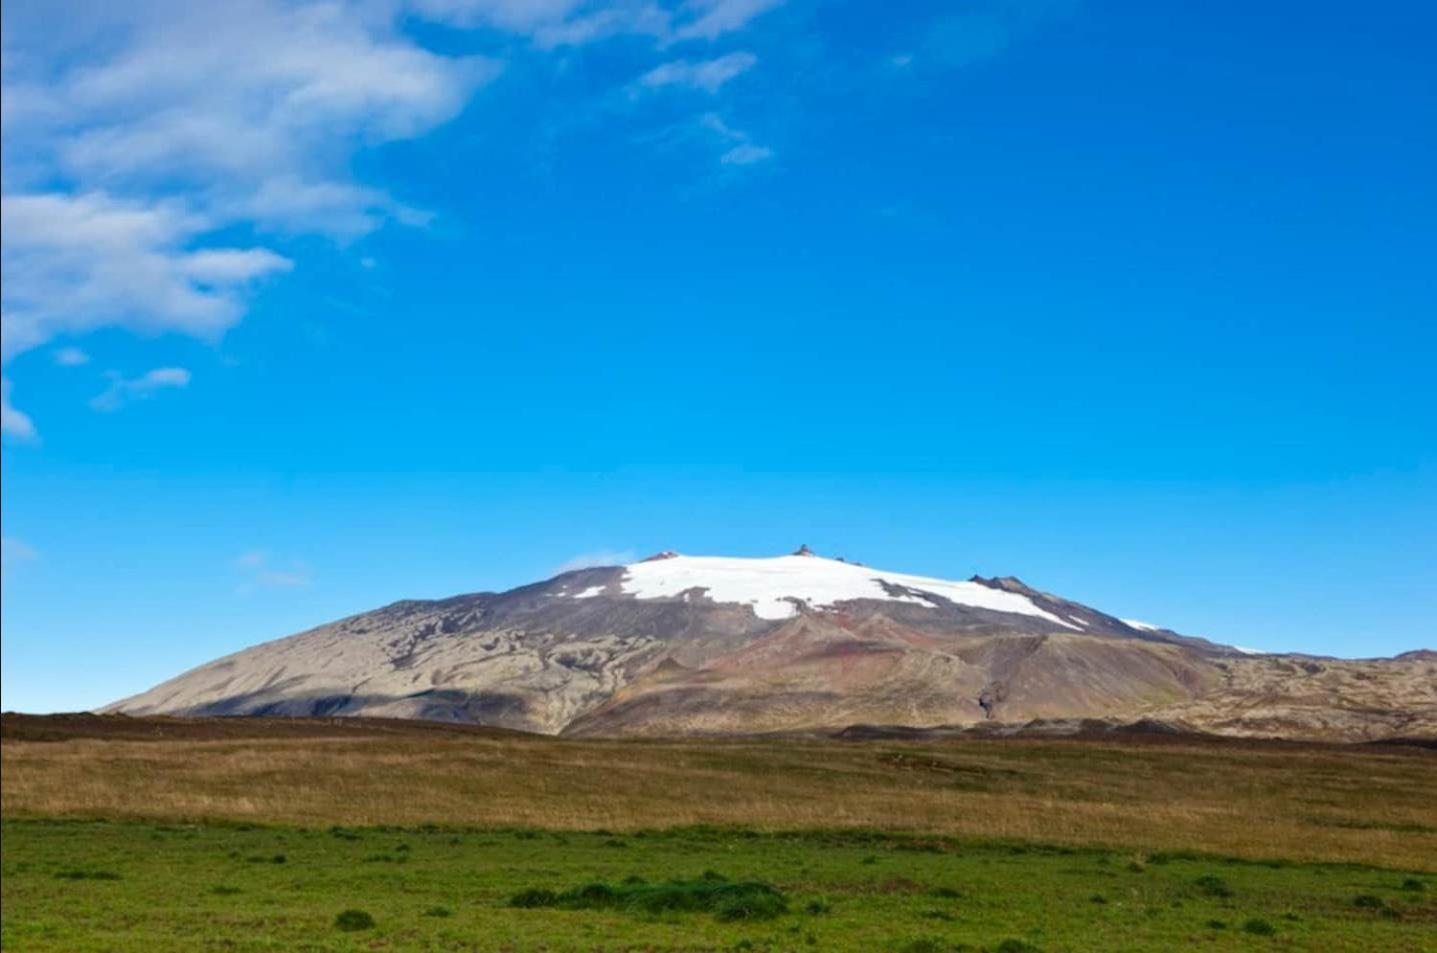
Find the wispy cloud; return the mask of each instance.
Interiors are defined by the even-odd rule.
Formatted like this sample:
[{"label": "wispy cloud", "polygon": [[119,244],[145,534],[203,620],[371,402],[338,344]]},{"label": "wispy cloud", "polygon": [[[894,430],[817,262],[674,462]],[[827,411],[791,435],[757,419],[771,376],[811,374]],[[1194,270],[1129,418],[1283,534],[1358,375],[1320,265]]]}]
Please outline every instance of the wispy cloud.
[{"label": "wispy cloud", "polygon": [[618,35],[644,35],[661,38],[672,33],[672,15],[662,7],[651,0],[614,0],[595,2],[588,0],[412,0],[412,7],[426,18],[464,28],[486,28],[530,38],[540,48],[580,45]]},{"label": "wispy cloud", "polygon": [[652,37],[663,45],[692,40],[712,40],[744,28],[756,17],[783,4],[783,0],[688,0],[672,8],[650,0],[411,0],[411,8],[426,18],[464,28],[486,28],[528,37],[540,48],[581,45],[609,37],[624,35]]},{"label": "wispy cloud", "polygon": [[[258,283],[295,267],[278,247],[287,237],[319,236],[346,243],[390,223],[423,227],[434,215],[353,174],[359,154],[384,143],[420,137],[457,116],[476,92],[501,73],[505,64],[493,56],[459,55],[427,48],[408,27],[416,19],[528,39],[539,50],[590,43],[619,35],[649,37],[654,52],[728,36],[781,3],[773,0],[422,0],[237,0],[217,4],[162,0],[97,6],[75,0],[6,3],[3,73],[3,284],[0,288],[1,363],[67,336],[110,326],[148,335],[167,331],[213,341],[243,317]],[[748,52],[670,60],[645,73],[646,86],[682,85],[713,93],[755,64]],[[5,432],[34,436],[34,423],[5,399]],[[763,148],[729,143],[731,165],[759,161]]]},{"label": "wispy cloud", "polygon": [[243,310],[243,292],[251,281],[290,268],[290,260],[263,248],[185,248],[214,222],[171,202],[122,201],[99,191],[81,194],[45,193],[6,195],[0,209],[0,226],[4,235],[4,359],[42,345],[62,333],[76,334],[112,324],[147,333],[173,331],[211,340],[236,322]]},{"label": "wispy cloud", "polygon": [[74,367],[86,365],[90,362],[90,356],[82,349],[72,346],[57,349],[52,356],[55,364],[62,367]]},{"label": "wispy cloud", "polygon": [[[473,90],[497,74],[498,64],[480,56],[447,56],[426,50],[397,30],[397,9],[383,14],[384,5],[243,0],[218,5],[160,1],[93,8],[7,5],[3,92],[4,113],[3,282],[0,298],[4,362],[58,337],[110,326],[146,333],[170,331],[212,340],[241,318],[254,280],[288,270],[291,260],[270,248],[219,241],[216,234],[240,225],[252,231],[354,238],[388,221],[423,223],[426,214],[350,177],[350,157],[369,145],[421,135],[460,112]],[[8,432],[25,431],[24,416],[10,408]]]},{"label": "wispy cloud", "polygon": [[108,388],[90,401],[90,406],[97,411],[113,412],[132,402],[149,398],[159,391],[167,389],[181,389],[187,387],[191,379],[191,373],[183,368],[170,367],[154,369],[136,378],[126,378],[114,372],[110,372],[111,382]]},{"label": "wispy cloud", "polygon": [[595,567],[624,565],[634,562],[637,558],[633,550],[600,550],[578,554],[565,561],[552,571],[555,575],[576,570]]},{"label": "wispy cloud", "polygon": [[775,154],[771,148],[753,142],[749,133],[731,126],[716,113],[710,112],[699,117],[700,126],[727,147],[718,160],[721,164],[731,166],[746,166],[765,161],[771,158]]},{"label": "wispy cloud", "polygon": [[756,17],[781,5],[784,0],[689,0],[681,7],[689,19],[677,27],[674,35],[679,39],[705,38],[710,40],[745,27]]},{"label": "wispy cloud", "polygon": [[720,162],[725,165],[745,166],[764,161],[773,156],[773,150],[768,147],[744,143],[730,149],[720,157]]},{"label": "wispy cloud", "polygon": [[651,88],[674,86],[693,88],[714,95],[726,83],[749,70],[758,62],[753,54],[745,52],[735,52],[713,59],[700,61],[678,60],[662,64],[642,76],[639,81],[640,86]]},{"label": "wispy cloud", "polygon": [[288,588],[305,587],[311,584],[311,576],[307,567],[295,560],[279,566],[274,564],[268,550],[256,549],[241,554],[232,563],[233,568],[243,575],[244,581],[239,588],[240,593],[247,593],[258,587],[269,588]]},{"label": "wispy cloud", "polygon": [[11,383],[8,379],[0,379],[0,432],[21,440],[33,440],[36,436],[36,431],[32,420],[23,412],[13,406],[10,399]]}]

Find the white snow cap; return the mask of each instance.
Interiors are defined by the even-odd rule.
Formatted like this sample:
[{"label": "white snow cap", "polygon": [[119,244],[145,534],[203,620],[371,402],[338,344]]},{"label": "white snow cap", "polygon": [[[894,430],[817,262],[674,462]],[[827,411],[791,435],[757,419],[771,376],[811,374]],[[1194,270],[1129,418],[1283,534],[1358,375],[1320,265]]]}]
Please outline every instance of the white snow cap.
[{"label": "white snow cap", "polygon": [[[957,604],[994,611],[1038,617],[1070,629],[1078,627],[1038,607],[1027,596],[995,589],[973,582],[960,582],[888,572],[812,555],[795,555],[766,558],[697,557],[675,555],[664,559],[627,564],[622,582],[623,593],[642,599],[672,598],[692,589],[703,589],[714,602],[746,604],[762,619],[779,620],[795,616],[799,610],[792,600],[797,600],[813,608],[827,608],[844,601],[863,599],[905,602],[935,607],[940,604],[924,594],[937,595]],[[909,591],[894,594],[885,589],[883,583]],[[587,590],[580,596],[598,595]]]}]

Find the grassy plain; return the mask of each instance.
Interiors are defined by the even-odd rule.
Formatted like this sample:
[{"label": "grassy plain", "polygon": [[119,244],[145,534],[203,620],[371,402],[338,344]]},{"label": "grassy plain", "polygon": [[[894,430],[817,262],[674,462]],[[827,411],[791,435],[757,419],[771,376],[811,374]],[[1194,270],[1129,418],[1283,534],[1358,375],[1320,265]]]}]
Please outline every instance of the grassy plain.
[{"label": "grassy plain", "polygon": [[[5,821],[3,832],[3,947],[14,951],[300,950],[767,950],[940,951],[1172,950],[1193,945],[1209,950],[1415,951],[1432,949],[1437,935],[1437,877],[1357,866],[1237,862],[1205,857],[983,843],[855,832],[778,834],[705,828],[634,834],[510,830],[250,828],[147,823]],[[724,917],[711,911],[618,906],[511,906],[541,891],[560,893],[603,882],[611,891],[634,888],[633,877],[651,889],[669,883],[761,883],[780,893],[786,911],[768,918]],[[341,929],[344,911],[365,914],[361,930]]]},{"label": "grassy plain", "polygon": [[387,725],[231,722],[216,730],[192,723],[122,723],[123,731],[42,732],[10,722],[1,745],[3,944],[5,950],[909,950],[1168,950],[1194,944],[1204,949],[1437,950],[1437,758],[1429,751],[1162,740],[847,742],[819,739],[580,741]]}]

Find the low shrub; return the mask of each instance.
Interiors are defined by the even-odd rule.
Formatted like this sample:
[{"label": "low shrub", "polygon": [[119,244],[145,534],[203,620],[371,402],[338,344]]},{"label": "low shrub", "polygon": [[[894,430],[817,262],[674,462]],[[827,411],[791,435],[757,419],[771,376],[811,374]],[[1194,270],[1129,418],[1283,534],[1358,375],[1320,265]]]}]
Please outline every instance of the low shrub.
[{"label": "low shrub", "polygon": [[[783,895],[769,885],[756,883],[727,885],[720,889],[720,895],[711,907],[714,918],[722,922],[730,922],[740,920],[762,920],[773,919],[786,911],[786,902]],[[740,889],[729,890],[730,886]]]},{"label": "low shrub", "polygon": [[994,948],[996,953],[1040,953],[1039,948],[1023,940],[1014,938],[1010,938],[1002,941]]},{"label": "low shrub", "polygon": [[511,907],[520,908],[535,908],[556,906],[558,897],[554,891],[541,888],[535,888],[522,891],[512,896],[507,904]]},{"label": "low shrub", "polygon": [[1233,897],[1233,892],[1227,883],[1221,878],[1214,875],[1205,875],[1197,878],[1194,882],[1201,892],[1207,896],[1223,898]]},{"label": "low shrub", "polygon": [[121,879],[120,874],[111,871],[99,870],[91,870],[71,869],[58,872],[54,876],[59,879],[78,881],[84,880],[105,881],[116,881]]},{"label": "low shrub", "polygon": [[367,912],[356,909],[347,909],[337,915],[333,925],[338,929],[349,932],[371,929],[376,925],[372,916]]},{"label": "low shrub", "polygon": [[509,906],[526,908],[551,907],[565,909],[613,909],[632,913],[655,914],[675,912],[708,912],[721,921],[755,920],[770,919],[787,911],[786,900],[776,888],[762,882],[730,882],[716,878],[650,884],[642,881],[621,883],[617,886],[596,882],[560,893],[541,888],[526,890],[510,898]]},{"label": "low shrub", "polygon": [[1259,918],[1250,918],[1243,923],[1242,930],[1249,934],[1261,936],[1272,936],[1277,932],[1275,927],[1267,921]]}]

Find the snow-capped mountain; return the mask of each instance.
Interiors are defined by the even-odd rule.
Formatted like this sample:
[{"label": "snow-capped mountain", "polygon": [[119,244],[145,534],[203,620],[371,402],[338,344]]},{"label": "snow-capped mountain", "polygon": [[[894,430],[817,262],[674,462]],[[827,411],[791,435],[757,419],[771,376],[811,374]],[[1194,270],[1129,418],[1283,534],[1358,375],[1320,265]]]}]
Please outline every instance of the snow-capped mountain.
[{"label": "snow-capped mountain", "polygon": [[[1115,616],[1029,587],[1011,577],[949,581],[815,556],[804,547],[792,555],[758,559],[661,554],[631,565],[578,570],[511,591],[402,602],[218,659],[109,708],[127,713],[359,715],[460,720],[552,733],[669,733],[839,729],[857,723],[924,725],[1075,717],[1140,718],[1166,712],[1208,729],[1264,732],[1287,717],[1280,685],[1292,685],[1294,699],[1362,694],[1365,717],[1322,721],[1322,734],[1361,737],[1404,733],[1412,704],[1373,706],[1366,697],[1379,689],[1421,705],[1423,674],[1437,675],[1431,660],[1382,663],[1362,678],[1343,676],[1347,663],[1280,656],[1249,657],[1243,651]],[[1246,695],[1262,695],[1265,715],[1239,711]],[[1415,688],[1400,682],[1415,672]]]}]

